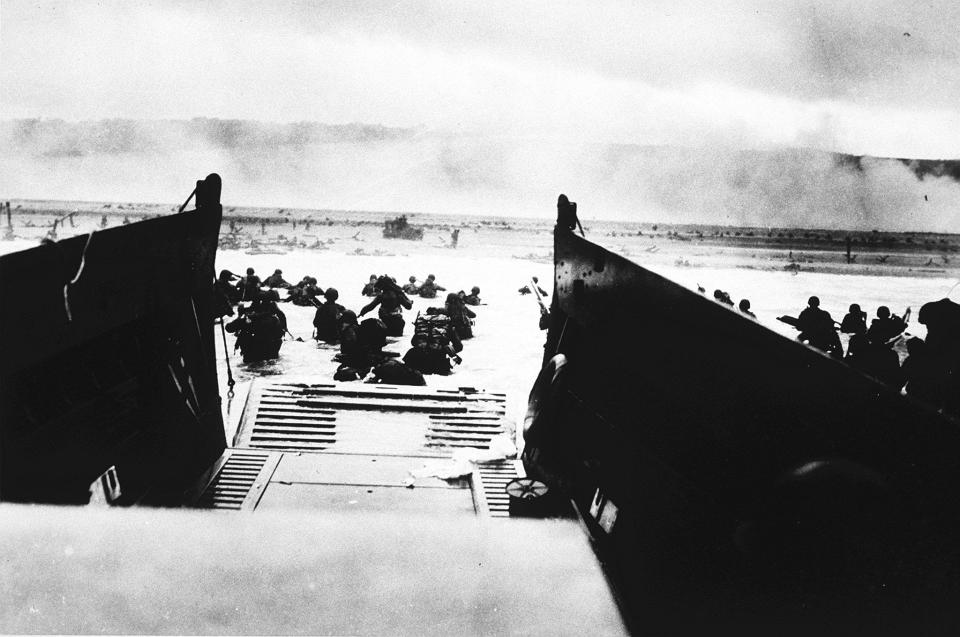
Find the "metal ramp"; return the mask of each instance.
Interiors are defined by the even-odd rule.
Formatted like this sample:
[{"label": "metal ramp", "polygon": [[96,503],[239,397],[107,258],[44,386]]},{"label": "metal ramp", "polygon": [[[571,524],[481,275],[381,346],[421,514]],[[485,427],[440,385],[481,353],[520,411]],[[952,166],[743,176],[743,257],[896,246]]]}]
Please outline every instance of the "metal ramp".
[{"label": "metal ramp", "polygon": [[255,452],[239,449],[229,449],[224,453],[213,479],[207,486],[194,506],[198,508],[227,509],[237,510],[244,509],[253,509],[256,505],[258,498],[279,461],[279,456],[275,454]]},{"label": "metal ramp", "polygon": [[503,487],[523,472],[518,462],[512,459],[478,464],[475,470],[459,481],[413,476],[428,465],[446,462],[457,450],[488,450],[494,438],[509,431],[505,418],[506,395],[466,387],[452,389],[328,382],[295,382],[260,379],[253,383],[232,446],[221,461],[223,465],[197,501],[196,507],[241,509],[306,508],[329,510],[355,509],[480,515],[487,517],[509,517],[509,499]]},{"label": "metal ramp", "polygon": [[494,463],[486,463],[479,465],[474,473],[473,482],[479,510],[490,517],[501,518],[510,517],[509,506],[509,497],[506,491],[506,487],[508,483],[518,477],[518,467],[516,461],[510,460],[505,460]]}]

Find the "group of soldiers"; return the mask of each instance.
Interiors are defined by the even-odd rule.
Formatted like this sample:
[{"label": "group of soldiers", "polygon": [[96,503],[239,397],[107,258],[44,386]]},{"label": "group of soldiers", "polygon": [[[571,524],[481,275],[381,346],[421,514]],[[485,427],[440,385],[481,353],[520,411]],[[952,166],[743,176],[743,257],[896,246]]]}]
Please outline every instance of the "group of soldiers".
[{"label": "group of soldiers", "polygon": [[285,335],[288,331],[286,317],[277,304],[280,300],[279,293],[274,289],[262,289],[262,283],[252,268],[248,268],[244,277],[239,277],[228,270],[221,271],[214,285],[217,317],[233,316],[235,305],[237,317],[225,325],[225,330],[237,335],[236,349],[240,349],[244,362],[255,362],[277,358]]},{"label": "group of soldiers", "polygon": [[[430,299],[436,298],[439,292],[446,291],[446,288],[437,283],[435,275],[429,274],[423,283],[419,283],[415,276],[410,276],[407,283],[403,285],[401,289],[404,294]],[[462,291],[458,292],[458,295],[464,298],[466,304],[471,305],[480,305],[479,295],[480,289],[476,286],[472,288],[471,292],[468,296]],[[376,275],[371,275],[370,280],[363,288],[362,293],[365,296],[376,296],[375,284],[377,277]]]},{"label": "group of soldiers", "polygon": [[[321,289],[315,277],[305,276],[297,285],[286,282],[280,269],[262,281],[250,267],[243,277],[223,269],[214,285],[218,317],[233,316],[235,305],[237,317],[225,325],[226,330],[237,335],[236,348],[240,349],[245,363],[277,358],[285,335],[289,333],[285,314],[279,309],[278,302],[316,307],[313,323],[315,340],[340,347],[335,359],[341,364],[333,377],[337,380],[361,380],[373,371],[372,382],[425,385],[423,374],[449,374],[455,364],[462,362],[459,353],[463,348],[463,342],[473,337],[472,325],[476,315],[467,305],[480,305],[479,288],[474,286],[469,295],[462,291],[448,293],[442,307],[430,307],[417,317],[410,350],[399,361],[396,353],[383,351],[387,337],[402,337],[406,324],[403,312],[414,307],[409,295],[416,294],[425,298],[436,298],[438,291],[446,291],[431,273],[421,286],[413,276],[402,289],[390,275],[373,276],[361,292],[372,299],[357,313],[338,303],[339,293],[335,288]],[[377,317],[360,320],[377,308]],[[287,297],[281,300],[278,289],[286,289]]]},{"label": "group of soldiers", "polygon": [[[874,317],[867,326],[867,315],[858,304],[851,304],[841,322],[835,322],[829,313],[821,309],[818,297],[812,296],[796,321],[795,327],[801,332],[797,338],[843,361],[866,374],[950,413],[960,414],[960,305],[946,299],[923,304],[916,319],[927,328],[926,340],[907,334],[912,309],[907,308],[902,317],[892,313],[887,306],[879,306]],[[902,364],[894,347],[900,340],[905,340],[907,355]],[[849,334],[849,339],[845,355],[838,333]]]},{"label": "group of soldiers", "polygon": [[[960,305],[945,298],[922,306],[916,319],[927,328],[926,340],[910,335],[907,331],[911,317],[911,308],[907,308],[902,316],[895,315],[887,306],[879,306],[869,324],[867,313],[856,303],[850,305],[846,314],[839,323],[831,315],[820,307],[820,298],[811,295],[806,308],[797,317],[781,316],[779,320],[799,330],[798,341],[806,343],[895,388],[912,397],[925,401],[940,410],[960,416]],[[716,289],[713,300],[726,305],[735,306],[728,293]],[[747,299],[742,299],[738,307],[741,313],[755,319]],[[900,342],[905,343],[907,356],[902,363],[895,347]],[[845,353],[840,334],[850,335]],[[706,292],[701,286],[697,291]]]},{"label": "group of soldiers", "polygon": [[[288,302],[295,305],[316,307],[318,315],[329,312],[330,303],[335,306],[339,294],[335,288],[324,289],[319,286],[317,278],[307,275],[294,285],[286,281],[280,268],[262,281],[253,268],[247,268],[245,276],[240,276],[223,269],[214,285],[217,317],[233,316],[235,305],[237,317],[225,325],[226,330],[237,335],[236,349],[240,349],[244,362],[257,362],[277,357],[284,338],[289,332],[285,315],[277,303]],[[286,297],[281,300],[279,290],[286,290]]]},{"label": "group of soldiers", "polygon": [[[401,288],[393,277],[373,275],[361,293],[374,298],[356,314],[341,307],[324,310],[324,329],[315,322],[318,340],[340,344],[340,352],[336,358],[341,364],[333,378],[342,381],[361,379],[372,372],[371,381],[395,384],[425,385],[424,375],[450,373],[454,364],[462,362],[459,353],[463,348],[463,341],[473,337],[472,321],[477,315],[466,304],[480,305],[479,288],[474,287],[470,296],[462,292],[448,293],[443,307],[430,307],[417,317],[410,348],[400,361],[395,353],[382,351],[388,336],[402,337],[406,323],[402,311],[412,309],[413,304],[408,295],[416,294],[426,298],[436,298],[437,291],[446,291],[431,273],[422,285],[417,285],[415,277],[411,276],[408,283]],[[365,320],[358,324],[358,319],[378,307],[378,318]],[[333,319],[339,312],[338,330],[332,330]],[[318,319],[322,310],[318,309]]]},{"label": "group of soldiers", "polygon": [[[716,288],[713,295],[715,301],[731,306],[735,305],[729,293]],[[756,315],[751,310],[751,304],[749,299],[741,299],[737,306],[741,313],[751,318],[756,319]],[[706,291],[702,288],[698,288],[701,293]]]},{"label": "group of soldiers", "polygon": [[[795,321],[794,326],[800,332],[798,339],[837,358],[851,361],[860,358],[859,366],[869,365],[883,359],[892,360],[899,366],[898,359],[893,349],[894,344],[903,337],[909,322],[911,310],[907,308],[903,317],[892,314],[887,306],[878,307],[875,318],[867,326],[867,315],[858,304],[852,304],[841,322],[836,322],[829,313],[821,309],[819,297],[811,296],[808,300],[808,304]],[[850,334],[846,356],[838,333]],[[878,362],[879,368],[870,366],[871,370],[881,369],[886,363]],[[888,378],[888,374],[878,374],[882,378]],[[883,352],[893,354],[893,359]]]}]

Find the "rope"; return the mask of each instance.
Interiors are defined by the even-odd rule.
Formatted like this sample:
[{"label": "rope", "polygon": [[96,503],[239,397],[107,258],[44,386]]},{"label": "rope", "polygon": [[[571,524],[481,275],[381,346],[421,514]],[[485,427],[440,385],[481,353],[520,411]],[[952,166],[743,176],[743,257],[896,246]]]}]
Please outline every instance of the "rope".
[{"label": "rope", "polygon": [[[194,297],[190,297],[192,311],[194,320],[198,343],[202,350],[203,354],[204,360],[209,360],[205,357],[210,353],[205,350],[205,341],[200,327],[198,315]],[[213,357],[215,358],[215,347],[214,349]]]},{"label": "rope", "polygon": [[191,307],[195,324],[196,331],[198,340],[202,344],[203,339],[202,334],[199,323],[199,320],[194,298],[191,295]]},{"label": "rope", "polygon": [[232,398],[234,394],[235,381],[232,375],[232,372],[229,360],[229,352],[227,344],[225,328],[223,317],[221,316],[220,320],[221,332],[224,345],[225,359],[228,375],[228,397]]},{"label": "rope", "polygon": [[556,348],[553,355],[560,353],[560,350],[569,320],[569,316],[566,316],[564,320],[563,327],[561,328],[561,332],[557,340]]},{"label": "rope", "polygon": [[949,297],[958,286],[960,286],[960,280],[958,280],[948,291],[945,296],[946,298],[950,298]]},{"label": "rope", "polygon": [[178,391],[184,399],[186,405],[189,410],[197,421],[199,422],[200,420],[196,410],[194,408],[189,399],[186,395],[182,386],[177,377],[172,365],[168,363],[167,366],[173,381]]},{"label": "rope", "polygon": [[77,282],[82,274],[85,266],[85,261],[86,255],[94,234],[95,230],[92,230],[89,234],[81,255],[80,263],[77,271],[75,275],[68,283],[64,284],[63,291],[65,310],[68,322],[72,322],[72,314],[69,299],[69,287]]},{"label": "rope", "polygon": [[183,212],[186,207],[195,194],[196,192],[196,187],[190,194],[181,206],[179,207],[178,214]]}]

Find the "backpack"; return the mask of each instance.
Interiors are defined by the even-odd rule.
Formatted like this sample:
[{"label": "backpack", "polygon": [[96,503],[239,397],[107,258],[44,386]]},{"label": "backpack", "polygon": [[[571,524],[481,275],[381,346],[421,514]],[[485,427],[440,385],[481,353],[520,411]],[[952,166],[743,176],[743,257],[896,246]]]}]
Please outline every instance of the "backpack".
[{"label": "backpack", "polygon": [[422,386],[426,384],[424,379],[422,373],[394,359],[389,359],[373,368],[373,373],[378,382],[401,385],[413,385]]},{"label": "backpack", "polygon": [[338,340],[339,334],[338,335],[339,320],[344,310],[343,306],[333,303],[323,303],[317,310],[314,317],[313,324],[317,331],[316,339],[331,342]]}]

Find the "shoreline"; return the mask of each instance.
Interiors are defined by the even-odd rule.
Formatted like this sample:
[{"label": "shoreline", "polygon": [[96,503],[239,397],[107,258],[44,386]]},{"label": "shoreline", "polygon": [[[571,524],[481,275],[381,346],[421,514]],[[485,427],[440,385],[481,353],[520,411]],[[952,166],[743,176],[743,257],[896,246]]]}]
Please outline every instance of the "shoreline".
[{"label": "shoreline", "polygon": [[[585,229],[591,228],[610,237],[656,236],[678,241],[689,241],[706,244],[735,242],[745,247],[759,247],[777,245],[799,249],[825,245],[842,248],[848,235],[857,250],[875,246],[879,249],[895,248],[898,238],[912,238],[921,245],[939,244],[954,247],[960,252],[960,233],[920,230],[892,230],[787,226],[745,226],[730,224],[613,219],[604,219],[585,216],[580,219]],[[396,210],[354,210],[319,208],[287,208],[276,206],[246,206],[223,203],[224,219],[253,219],[266,221],[271,224],[308,221],[319,224],[331,220],[336,221],[353,220],[361,224],[381,224],[384,220],[404,215],[419,225],[430,227],[449,226],[452,220],[461,219],[468,225],[479,222],[492,227],[552,227],[554,216],[536,216],[484,215]],[[2,202],[9,201],[14,214],[35,215],[65,215],[71,213],[106,215],[112,217],[128,215],[140,218],[175,213],[182,203],[158,203],[0,198]]]},{"label": "shoreline", "polygon": [[[734,226],[644,223],[628,221],[587,221],[584,226],[588,238],[642,265],[702,269],[733,268],[763,272],[784,272],[798,276],[811,273],[844,276],[881,276],[925,278],[950,278],[960,276],[960,234],[934,233],[739,228]],[[418,255],[482,256],[492,254],[517,260],[545,264],[552,263],[552,219],[489,217],[406,213],[410,224],[425,230],[423,240],[383,239],[383,223],[398,213],[319,210],[312,211],[225,206],[220,251],[282,254],[293,249],[356,256],[384,257]],[[124,222],[174,214],[180,205],[101,202],[71,202],[10,200],[14,241],[1,242],[0,253],[36,246],[59,218],[57,239],[80,235]],[[453,229],[460,229],[455,254],[451,240]],[[847,236],[850,240],[850,260],[847,256]]]}]

